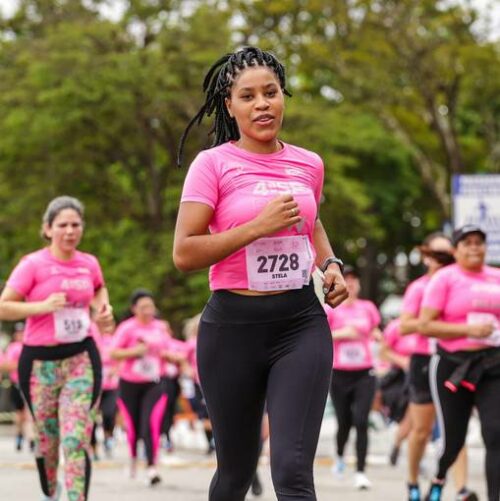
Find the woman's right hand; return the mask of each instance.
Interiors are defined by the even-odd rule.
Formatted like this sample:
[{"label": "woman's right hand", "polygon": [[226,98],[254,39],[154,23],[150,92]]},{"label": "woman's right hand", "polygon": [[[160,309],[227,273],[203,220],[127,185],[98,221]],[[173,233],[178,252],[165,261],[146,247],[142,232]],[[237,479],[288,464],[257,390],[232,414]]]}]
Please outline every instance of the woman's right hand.
[{"label": "woman's right hand", "polygon": [[468,326],[468,337],[482,339],[490,336],[494,332],[495,328],[492,323],[487,323],[485,324],[476,324]]},{"label": "woman's right hand", "polygon": [[264,237],[301,222],[300,210],[297,203],[291,194],[286,194],[278,197],[270,201],[256,217],[253,221],[260,236]]},{"label": "woman's right hand", "polygon": [[66,293],[57,292],[51,294],[41,303],[42,313],[51,313],[60,310],[65,307],[67,301],[66,297]]},{"label": "woman's right hand", "polygon": [[143,357],[148,351],[148,345],[143,342],[139,342],[136,346],[135,348],[134,355],[137,357]]}]

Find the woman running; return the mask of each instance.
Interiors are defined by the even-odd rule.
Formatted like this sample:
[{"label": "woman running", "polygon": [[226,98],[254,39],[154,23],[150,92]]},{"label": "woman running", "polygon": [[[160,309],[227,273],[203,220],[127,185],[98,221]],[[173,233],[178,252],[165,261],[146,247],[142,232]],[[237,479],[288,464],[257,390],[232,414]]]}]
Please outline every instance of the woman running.
[{"label": "woman running", "polygon": [[500,270],[485,265],[486,245],[486,234],[477,226],[469,225],[456,230],[453,235],[454,255],[457,263],[439,270],[431,279],[425,290],[419,320],[419,327],[422,334],[439,338],[437,354],[432,357],[430,372],[431,387],[443,440],[443,448],[439,461],[437,474],[425,499],[429,501],[440,501],[447,472],[456,459],[465,442],[469,419],[473,408],[478,409],[484,443],[486,448],[486,472],[488,501],[500,500],[500,407],[497,399],[500,392]]},{"label": "woman running", "polygon": [[263,409],[266,401],[271,429],[271,471],[278,500],[316,500],[313,478],[313,462],[329,384],[332,354],[330,333],[323,309],[314,292],[310,276],[316,262],[324,274],[325,300],[334,307],[346,298],[346,293],[339,260],[335,258],[319,218],[319,209],[323,180],[323,163],[318,155],[278,139],[284,113],[285,74],[283,66],[272,54],[253,47],[247,47],[221,57],[208,72],[204,82],[206,102],[188,127],[181,141],[181,149],[191,125],[215,113],[213,147],[200,153],[191,165],[185,183],[178,215],[173,254],[175,265],[182,271],[198,270],[211,266],[209,278],[212,295],[202,315],[197,347],[200,378],[214,432],[218,468],[210,486],[209,501],[243,501],[254,475],[258,458]]},{"label": "woman running", "polygon": [[[102,364],[102,391],[99,408],[102,420],[102,427],[104,434],[104,451],[107,458],[112,458],[114,442],[113,439],[117,410],[118,387],[119,381],[119,363],[111,357],[111,352],[113,344],[113,335],[114,329],[108,329],[102,332],[99,330],[98,325],[92,324],[94,336],[100,353]],[[97,455],[96,426],[94,424],[93,439],[94,454]]]},{"label": "woman running", "polygon": [[[191,386],[192,389],[185,393],[191,393],[187,397],[192,409],[202,423],[208,446],[207,449],[207,454],[212,454],[215,450],[213,435],[212,425],[210,421],[206,404],[201,388],[198,368],[197,355],[197,343],[201,313],[185,321],[184,333],[186,338],[186,353],[188,365],[184,370],[182,378],[184,385]],[[188,383],[192,381],[192,386]],[[188,379],[187,383],[184,378]]]},{"label": "woman running", "polygon": [[403,442],[409,435],[411,428],[411,421],[408,409],[408,373],[410,362],[410,357],[414,350],[416,345],[416,341],[414,336],[402,336],[400,332],[399,320],[391,320],[384,330],[380,351],[380,358],[390,363],[389,371],[381,381],[388,377],[395,383],[390,386],[389,391],[383,391],[383,400],[389,408],[389,418],[398,424],[394,445],[391,451],[389,459],[392,466],[396,465],[398,460],[401,446]]},{"label": "woman running", "polygon": [[[409,411],[412,425],[408,441],[408,501],[420,501],[421,496],[418,480],[420,464],[424,454],[426,445],[431,435],[435,422],[436,414],[431,392],[429,377],[429,369],[431,357],[435,350],[435,342],[429,337],[416,333],[421,305],[425,289],[436,272],[442,268],[454,262],[453,249],[450,239],[442,233],[437,232],[431,234],[425,238],[420,249],[427,272],[408,286],[404,295],[402,313],[400,319],[400,330],[403,335],[414,339],[414,352],[410,358],[409,379],[409,394],[410,400]],[[476,495],[466,487],[467,475],[467,454],[465,446],[452,468],[457,489],[457,501],[474,501]]]},{"label": "woman running", "polygon": [[137,446],[139,438],[143,440],[147,461],[147,482],[151,487],[157,484],[162,480],[156,468],[162,423],[168,399],[160,380],[163,362],[171,356],[168,351],[169,337],[165,323],[155,317],[157,311],[152,293],[144,289],[138,289],[132,294],[130,303],[133,316],[119,325],[114,335],[110,357],[121,361],[118,406],[125,420],[131,461],[129,474],[133,479],[136,475],[137,463]]},{"label": "woman running", "polygon": [[104,326],[112,322],[112,311],[99,263],[94,256],[76,250],[83,235],[83,206],[76,198],[62,196],[51,201],[43,217],[42,235],[50,242],[48,246],[24,257],[13,271],[0,298],[0,320],[27,320],[18,372],[20,388],[32,414],[37,435],[36,460],[45,501],[59,498],[61,487],[57,480],[60,443],[65,456],[65,483],[69,499],[76,501],[87,500],[91,466],[89,453],[92,428],[101,385],[101,364],[97,347],[90,333],[90,306],[96,311],[96,321]]},{"label": "woman running", "polygon": [[161,380],[164,390],[167,396],[168,403],[162,424],[161,430],[161,434],[165,435],[166,441],[165,448],[166,452],[172,452],[174,449],[174,445],[171,440],[170,433],[171,428],[174,422],[174,418],[176,411],[176,404],[181,392],[179,380],[181,373],[181,368],[185,365],[186,353],[188,349],[186,341],[180,340],[173,337],[170,325],[166,322],[166,328],[169,335],[169,353],[179,355],[179,362],[174,362],[167,360],[164,361],[162,369]]},{"label": "woman running", "polygon": [[10,397],[11,403],[15,410],[15,421],[16,433],[15,442],[17,451],[21,451],[25,436],[28,435],[30,450],[34,450],[34,441],[31,435],[31,420],[19,387],[18,364],[22,349],[23,344],[24,326],[24,322],[16,322],[14,329],[13,341],[8,345],[5,354],[5,361],[4,370],[8,372],[11,383],[10,392]]},{"label": "woman running", "polygon": [[345,470],[344,451],[352,427],[356,428],[356,451],[357,463],[354,484],[357,489],[363,490],[371,488],[371,483],[365,473],[366,459],[368,447],[368,419],[375,393],[376,381],[373,370],[371,343],[379,334],[380,315],[375,305],[371,301],[359,299],[360,283],[357,271],[352,266],[346,266],[344,272],[345,280],[349,297],[343,304],[333,310],[328,304],[324,306],[333,338],[333,349],[334,357],[330,393],[334,407],[338,425],[336,436],[336,449],[337,455],[333,470],[335,475],[342,476]]}]

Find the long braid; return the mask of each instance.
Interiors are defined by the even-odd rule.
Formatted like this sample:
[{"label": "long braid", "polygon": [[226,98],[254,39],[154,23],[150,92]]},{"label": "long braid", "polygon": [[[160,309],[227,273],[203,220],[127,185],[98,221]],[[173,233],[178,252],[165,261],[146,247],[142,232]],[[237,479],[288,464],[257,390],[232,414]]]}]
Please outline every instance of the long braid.
[{"label": "long braid", "polygon": [[206,96],[205,102],[197,113],[188,124],[181,137],[178,149],[177,160],[177,166],[181,167],[185,141],[191,129],[195,124],[200,125],[204,117],[209,117],[215,114],[214,121],[209,133],[214,135],[212,147],[217,146],[231,140],[238,140],[240,136],[236,120],[230,116],[224,100],[229,96],[231,87],[238,74],[246,68],[252,66],[265,66],[274,71],[285,95],[292,96],[286,89],[286,80],[284,67],[273,54],[255,47],[245,47],[233,53],[228,53],[215,62],[206,74],[203,83],[203,91]]}]

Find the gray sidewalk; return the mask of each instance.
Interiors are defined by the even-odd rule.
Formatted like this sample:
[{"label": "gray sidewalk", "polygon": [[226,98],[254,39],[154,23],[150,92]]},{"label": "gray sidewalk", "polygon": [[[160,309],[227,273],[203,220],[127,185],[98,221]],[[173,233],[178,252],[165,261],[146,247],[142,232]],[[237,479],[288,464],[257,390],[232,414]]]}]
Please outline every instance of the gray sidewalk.
[{"label": "gray sidewalk", "polygon": [[[206,501],[207,489],[215,467],[214,457],[207,457],[203,451],[204,442],[201,430],[190,430],[184,422],[173,431],[179,445],[175,453],[163,456],[160,470],[164,481],[156,488],[149,488],[144,484],[143,470],[139,471],[138,479],[130,480],[126,475],[127,458],[125,445],[122,441],[118,442],[113,460],[102,460],[94,464],[90,501]],[[348,473],[343,480],[334,479],[330,472],[333,443],[334,421],[330,418],[326,418],[322,429],[315,469],[318,500],[323,501],[335,500],[350,501],[376,500],[391,501],[404,501],[406,497],[405,485],[406,463],[404,449],[398,466],[394,468],[387,465],[387,455],[392,442],[393,429],[385,429],[371,432],[371,451],[368,461],[367,473],[374,485],[370,491],[358,492],[352,486],[352,473]],[[0,431],[0,500],[35,501],[41,498],[33,459],[28,451],[14,452],[11,427],[1,426]],[[483,450],[477,442],[477,427],[472,426],[469,454],[470,462],[470,487],[476,489],[481,500],[485,500],[483,469]],[[276,499],[273,493],[267,457],[265,455],[259,469],[265,488],[261,501],[269,501]],[[455,498],[451,478],[444,495],[445,501],[451,501]],[[425,463],[430,474],[433,470],[433,452],[429,448]],[[422,480],[421,486],[428,486],[428,480]],[[352,466],[353,458],[348,455],[348,461]],[[64,493],[62,499],[67,499]]]}]

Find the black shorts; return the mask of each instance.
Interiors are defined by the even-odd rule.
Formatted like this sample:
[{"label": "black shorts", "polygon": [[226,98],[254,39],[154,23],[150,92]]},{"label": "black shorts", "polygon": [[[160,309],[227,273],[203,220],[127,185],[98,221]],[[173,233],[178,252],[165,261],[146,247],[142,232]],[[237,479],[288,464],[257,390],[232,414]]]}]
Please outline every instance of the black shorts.
[{"label": "black shorts", "polygon": [[16,411],[20,411],[24,409],[25,407],[25,402],[17,385],[13,383],[11,386],[10,391],[10,400],[12,404],[12,405]]},{"label": "black shorts", "polygon": [[409,381],[409,392],[410,402],[416,404],[428,404],[432,403],[432,398],[429,379],[429,368],[431,357],[430,355],[414,354],[410,358]]}]

